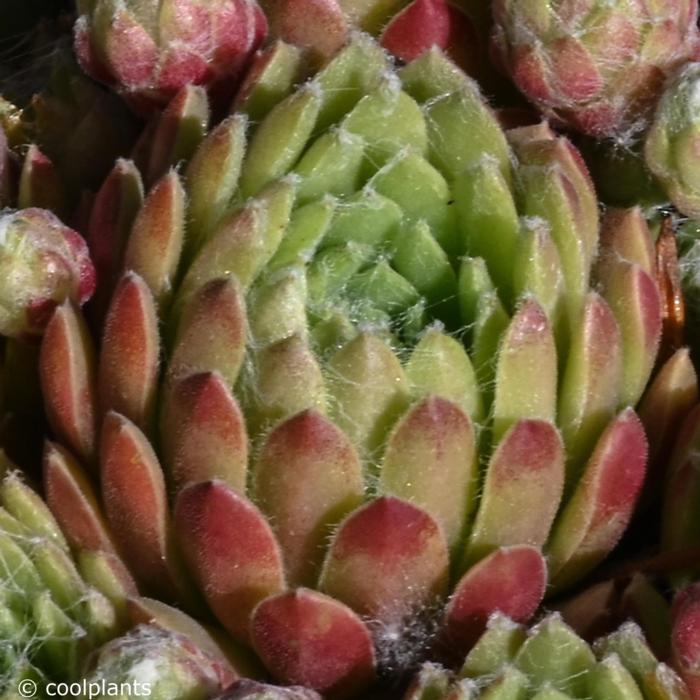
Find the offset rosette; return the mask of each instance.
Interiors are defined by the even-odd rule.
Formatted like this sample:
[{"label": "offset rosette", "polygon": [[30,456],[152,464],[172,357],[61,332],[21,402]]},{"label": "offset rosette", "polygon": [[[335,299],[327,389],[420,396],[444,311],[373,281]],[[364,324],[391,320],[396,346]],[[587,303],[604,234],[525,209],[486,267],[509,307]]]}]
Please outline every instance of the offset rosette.
[{"label": "offset rosette", "polygon": [[98,650],[90,661],[90,667],[83,680],[86,688],[92,688],[92,697],[102,700],[112,697],[146,696],[158,700],[184,700],[214,697],[231,678],[221,678],[226,674],[216,660],[187,637],[154,625],[139,625],[124,635],[113,639]]},{"label": "offset rosette", "polygon": [[15,337],[35,336],[42,333],[56,305],[68,300],[80,305],[90,299],[95,287],[95,275],[86,244],[79,234],[66,226],[50,211],[31,208],[17,211],[6,210],[0,211],[0,334]]},{"label": "offset rosette", "polygon": [[93,78],[114,87],[137,111],[145,111],[166,104],[179,89],[188,84],[204,85],[213,88],[235,85],[250,57],[265,36],[267,28],[265,17],[255,0],[95,0],[81,0],[77,3],[80,14],[75,26],[75,50],[82,67]]},{"label": "offset rosette", "polygon": [[700,63],[690,63],[669,84],[660,102],[650,129],[646,137],[645,152],[647,165],[660,182],[673,203],[683,214],[695,218],[700,217],[700,171],[697,164],[700,145],[700,104],[698,100],[698,91],[700,84]]},{"label": "offset rosette", "polygon": [[[571,144],[544,125],[504,132],[472,82],[436,48],[397,71],[384,51],[366,35],[357,35],[310,80],[302,83],[277,60],[295,51],[278,43],[246,87],[237,111],[205,136],[180,177],[173,169],[158,177],[141,204],[137,169],[121,161],[98,194],[92,220],[120,222],[90,236],[104,254],[113,240],[121,264],[97,349],[76,307],[64,303],[53,316],[41,349],[41,376],[47,412],[61,448],[47,450],[45,480],[48,502],[75,546],[99,548],[112,541],[146,594],[177,602],[198,617],[205,602],[229,637],[250,649],[278,682],[346,698],[444,648],[463,654],[478,638],[495,610],[523,622],[534,613],[546,592],[571,585],[606,556],[626,529],[644,478],[648,447],[636,410],[654,365],[661,328],[661,305],[650,235],[638,210],[612,212],[600,237],[597,201],[583,162]],[[88,473],[100,474],[97,494]]]},{"label": "offset rosette", "polygon": [[581,3],[576,0],[558,0],[548,3],[524,3],[517,0],[497,0],[494,4],[495,46],[503,64],[520,90],[549,117],[592,136],[624,138],[643,128],[663,89],[665,78],[695,55],[698,47],[697,3],[687,0],[675,0],[671,2],[646,2],[642,0],[592,0]]}]

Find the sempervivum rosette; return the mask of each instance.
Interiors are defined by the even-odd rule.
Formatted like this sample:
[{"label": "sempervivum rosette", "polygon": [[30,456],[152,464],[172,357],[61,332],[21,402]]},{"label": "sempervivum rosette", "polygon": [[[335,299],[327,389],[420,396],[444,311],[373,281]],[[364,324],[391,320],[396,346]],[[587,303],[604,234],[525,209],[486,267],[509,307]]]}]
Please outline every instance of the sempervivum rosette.
[{"label": "sempervivum rosette", "polygon": [[56,305],[68,299],[80,305],[89,299],[95,289],[95,275],[85,242],[78,233],[66,226],[51,211],[35,208],[17,210],[0,210],[0,333],[6,336],[25,337],[41,334]]},{"label": "sempervivum rosette", "polygon": [[545,3],[524,3],[517,0],[496,0],[494,4],[495,44],[502,62],[521,91],[549,117],[593,136],[623,138],[645,126],[649,111],[655,105],[667,76],[696,54],[698,44],[697,21],[697,3],[687,0],[675,0],[668,2],[648,2],[644,0],[557,0]]},{"label": "sempervivum rosette", "polygon": [[698,167],[698,155],[700,148],[700,63],[690,63],[669,83],[658,106],[654,119],[646,137],[645,152],[647,165],[661,183],[673,203],[683,214],[695,218],[700,217],[700,171]]},{"label": "sempervivum rosette", "polygon": [[75,27],[75,49],[80,62],[85,71],[97,80],[112,85],[133,105],[141,110],[164,104],[183,86],[190,83],[201,84],[214,88],[227,84],[227,90],[238,79],[250,56],[266,34],[266,19],[255,0],[100,0],[79,0],[78,5],[80,15]]},{"label": "sempervivum rosette", "polygon": [[[543,125],[503,132],[473,83],[435,48],[397,72],[375,41],[359,34],[309,81],[300,85],[273,60],[249,83],[239,111],[223,121],[200,144],[182,178],[166,171],[140,203],[139,173],[120,161],[96,198],[91,242],[113,248],[120,270],[96,354],[76,306],[66,303],[53,316],[42,345],[41,372],[45,403],[56,441],[45,450],[47,500],[75,547],[120,552],[146,594],[177,601],[198,617],[206,604],[228,636],[252,650],[276,680],[340,698],[362,691],[379,674],[395,674],[439,648],[463,654],[496,609],[522,622],[536,610],[548,585],[561,590],[607,556],[627,525],[644,478],[648,439],[634,408],[645,390],[657,354],[662,310],[651,238],[638,210],[610,213],[600,240],[597,201],[581,159],[570,143]],[[668,385],[654,383],[649,412],[664,406]],[[182,624],[182,614],[140,602],[157,617]],[[99,498],[83,470],[99,476]]]}]

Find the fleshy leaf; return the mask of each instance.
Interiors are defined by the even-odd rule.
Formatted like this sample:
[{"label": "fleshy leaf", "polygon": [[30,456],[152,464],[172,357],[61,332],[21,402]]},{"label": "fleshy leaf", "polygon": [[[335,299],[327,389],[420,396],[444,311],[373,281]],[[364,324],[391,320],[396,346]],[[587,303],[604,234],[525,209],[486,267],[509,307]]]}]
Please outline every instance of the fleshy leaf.
[{"label": "fleshy leaf", "polygon": [[159,308],[163,309],[169,300],[173,290],[174,280],[183,245],[185,221],[185,193],[179,178],[175,171],[171,171],[158,181],[148,194],[134,222],[125,253],[125,267],[141,276],[149,288]]},{"label": "fleshy leaf", "polygon": [[248,450],[248,439],[243,415],[227,384],[219,374],[214,372],[193,374],[176,381],[172,384],[165,406],[161,424],[161,442],[175,493],[189,483],[217,479],[221,479],[239,493],[244,494],[246,481]]},{"label": "fleshy leaf", "polygon": [[74,549],[114,551],[114,543],[91,482],[87,475],[69,453],[57,444],[47,442],[44,451],[43,484],[47,502],[54,516]]},{"label": "fleshy leaf", "polygon": [[460,406],[475,424],[479,424],[483,419],[483,405],[473,366],[462,344],[450,336],[436,329],[428,329],[413,349],[405,368],[406,375],[411,383],[413,392],[419,399],[432,394],[449,400]]},{"label": "fleshy leaf", "polygon": [[446,608],[443,633],[445,643],[450,652],[459,651],[463,653],[472,648],[482,634],[486,631],[489,620],[494,613],[500,613],[515,622],[527,622],[538,608],[544,596],[547,582],[546,562],[538,549],[528,546],[513,546],[499,549],[472,567],[457,583]]},{"label": "fleshy leaf", "polygon": [[102,494],[107,518],[119,547],[135,577],[150,590],[162,592],[171,599],[177,594],[170,567],[169,517],[165,483],[161,468],[153,449],[141,431],[126,418],[115,413],[108,413],[105,417],[102,430],[100,457]]},{"label": "fleshy leaf", "polygon": [[533,420],[520,420],[513,425],[496,448],[489,462],[478,511],[468,542],[465,563],[473,563],[500,546],[527,544],[538,548],[543,546],[546,541],[562,495],[564,479],[564,452],[561,438],[556,428],[548,422]]},{"label": "fleshy leaf", "polygon": [[184,308],[177,331],[168,368],[168,378],[171,382],[194,373],[218,371],[231,388],[235,383],[245,355],[246,325],[246,311],[242,292],[236,280],[231,278],[220,278],[207,283],[196,292]]},{"label": "fleshy leaf", "polygon": [[259,122],[277,104],[290,94],[294,86],[301,77],[303,66],[301,49],[297,46],[277,40],[261,50],[256,54],[235,98],[233,107],[237,113],[246,113],[253,122]]},{"label": "fleshy leaf", "polygon": [[589,646],[564,623],[558,615],[554,614],[546,618],[533,629],[525,643],[521,646],[515,659],[516,666],[529,676],[530,682],[536,687],[549,682],[553,687],[576,696],[585,696],[587,673],[595,665],[595,658]]},{"label": "fleshy leaf", "polygon": [[151,138],[147,182],[153,183],[162,177],[169,168],[188,161],[196,151],[206,133],[210,117],[210,113],[206,90],[200,86],[187,84],[178,91],[166,108],[159,116],[158,121]]},{"label": "fleshy leaf", "polygon": [[91,255],[95,265],[99,282],[95,295],[90,305],[91,317],[100,322],[106,310],[114,288],[122,271],[124,253],[134,220],[142,205],[144,194],[140,173],[132,161],[119,159],[95,197],[90,217],[87,237]]},{"label": "fleshy leaf", "polygon": [[580,322],[573,330],[559,395],[558,420],[567,449],[567,484],[569,488],[575,484],[596,440],[615,413],[621,389],[622,375],[622,353],[620,332],[614,316],[604,299],[591,291],[586,298]]},{"label": "fleshy leaf", "polygon": [[495,613],[488,621],[486,630],[467,655],[460,673],[460,677],[477,678],[481,676],[493,676],[505,665],[512,663],[519,649],[526,640],[526,631],[524,627],[514,622],[501,614]]},{"label": "fleshy leaf", "polygon": [[309,83],[303,88],[289,96],[273,108],[256,130],[251,140],[244,166],[241,181],[241,192],[244,197],[255,195],[267,184],[289,172],[301,154],[314,129],[321,105],[321,90],[317,84]]},{"label": "fleshy leaf", "polygon": [[[399,624],[405,616],[414,614],[426,606],[433,604],[446,593],[448,570],[447,543],[440,527],[426,512],[408,503],[392,497],[383,497],[372,502],[356,511],[342,522],[331,544],[320,579],[320,589],[347,604],[360,614],[388,623]],[[410,579],[411,587],[405,586]]]},{"label": "fleshy leaf", "polygon": [[51,543],[55,547],[67,553],[68,547],[66,539],[53,515],[41,497],[22,480],[17,472],[11,472],[0,483],[0,502],[6,511],[25,527],[31,535]]},{"label": "fleshy leaf", "polygon": [[556,409],[557,367],[557,355],[550,323],[541,307],[533,300],[525,300],[513,318],[500,344],[497,361],[495,393],[493,411],[493,441],[496,445],[517,419],[536,419],[553,422]]},{"label": "fleshy leaf", "polygon": [[228,208],[238,185],[238,180],[246,146],[246,134],[247,120],[244,115],[236,114],[226,119],[213,129],[196,151],[186,170],[186,190],[189,198],[188,217],[189,221],[186,248],[190,255],[196,253],[224,215]]},{"label": "fleshy leaf", "polygon": [[657,459],[665,461],[671,452],[676,436],[677,427],[698,400],[698,391],[697,376],[687,348],[681,348],[674,353],[662,366],[647,389],[639,408],[639,415],[645,428],[650,447],[649,466],[654,467]]},{"label": "fleshy leaf", "polygon": [[47,327],[42,341],[40,361],[40,375],[47,416],[55,434],[66,444],[88,465],[92,465],[95,454],[95,439],[97,406],[95,380],[96,365],[93,345],[84,321],[78,310],[67,302],[57,308]]},{"label": "fleshy leaf", "polygon": [[660,298],[658,289],[654,279],[639,266],[619,260],[603,281],[603,294],[617,319],[621,334],[623,358],[623,377],[619,405],[622,408],[635,405],[641,396],[647,383],[655,362],[659,345],[662,323]]},{"label": "fleshy leaf", "polygon": [[337,600],[307,589],[299,589],[268,598],[260,603],[253,612],[251,631],[253,646],[275,677],[287,684],[297,684],[309,687],[331,698],[348,698],[363,690],[374,679],[374,653],[369,631],[355,613]]},{"label": "fleshy leaf", "polygon": [[347,437],[329,420],[313,410],[306,410],[277,425],[267,437],[253,469],[253,493],[255,501],[268,517],[282,548],[289,580],[292,585],[313,585],[316,581],[325,550],[325,545],[333,527],[345,516],[361,504],[364,493],[362,469],[357,453]]},{"label": "fleshy leaf", "polygon": [[611,422],[600,437],[571,498],[560,514],[546,550],[552,583],[561,589],[588,571],[606,556],[617,543],[629,522],[645,477],[648,447],[643,427],[633,409],[626,409]]},{"label": "fleshy leaf", "polygon": [[246,378],[242,392],[244,405],[248,408],[248,423],[251,434],[255,437],[259,437],[262,431],[279,421],[307,409],[314,409],[325,413],[326,399],[323,375],[318,360],[307,343],[297,334],[268,346],[257,353],[253,360],[252,376]]},{"label": "fleshy leaf", "polygon": [[332,356],[329,362],[327,382],[332,399],[331,414],[338,425],[362,452],[372,452],[381,444],[392,423],[408,402],[408,382],[397,358],[389,347],[369,333],[362,333]]},{"label": "fleshy leaf", "polygon": [[188,486],[180,492],[175,507],[175,523],[185,558],[213,612],[228,631],[239,640],[248,642],[250,616],[256,605],[270,595],[281,592],[285,586],[281,551],[270,526],[257,508],[221,481],[210,481]]},{"label": "fleshy leaf", "polygon": [[455,551],[461,543],[467,521],[475,504],[478,475],[474,429],[468,417],[456,404],[435,396],[429,396],[416,404],[401,418],[388,438],[380,473],[379,491],[418,505],[431,515],[442,526],[451,551]]},{"label": "fleshy leaf", "polygon": [[47,209],[62,217],[66,211],[66,194],[59,174],[51,160],[35,145],[31,143],[24,158],[19,183],[19,189],[17,197],[17,206],[21,209],[35,207]]},{"label": "fleshy leaf", "polygon": [[152,294],[145,282],[135,272],[126,272],[116,289],[105,322],[99,365],[98,381],[101,412],[114,411],[120,413],[146,431],[151,429],[156,407],[156,397],[159,367],[160,340],[157,314]]}]

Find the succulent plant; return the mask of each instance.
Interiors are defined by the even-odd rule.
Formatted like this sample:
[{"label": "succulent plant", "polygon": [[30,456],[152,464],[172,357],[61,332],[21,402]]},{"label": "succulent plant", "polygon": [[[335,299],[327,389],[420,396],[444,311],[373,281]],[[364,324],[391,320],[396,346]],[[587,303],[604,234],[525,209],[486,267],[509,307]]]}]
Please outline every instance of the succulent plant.
[{"label": "succulent plant", "polygon": [[187,637],[154,625],[140,625],[123,635],[115,638],[97,650],[91,659],[82,683],[88,690],[87,697],[99,700],[114,698],[125,700],[133,696],[148,697],[154,700],[207,700],[217,695],[226,684],[228,673],[226,669],[220,667],[217,660],[195,644]]},{"label": "succulent plant", "polygon": [[[182,180],[174,169],[164,173],[140,204],[138,170],[121,161],[97,196],[93,218],[108,223],[102,235],[124,271],[116,285],[96,350],[77,307],[67,301],[56,310],[43,338],[40,366],[46,411],[57,442],[45,452],[45,488],[49,505],[74,548],[121,553],[145,594],[177,602],[197,617],[207,605],[231,638],[252,648],[275,679],[337,698],[359,692],[380,673],[398,672],[435,649],[463,653],[480,634],[494,610],[523,622],[537,609],[547,586],[560,591],[590,570],[612,550],[630,519],[646,471],[647,439],[635,409],[655,364],[662,320],[653,247],[645,221],[635,209],[608,215],[600,242],[597,201],[584,164],[571,144],[544,125],[503,132],[473,83],[435,48],[396,72],[386,54],[367,35],[356,35],[313,79],[301,85],[273,59],[288,50],[281,43],[241,99],[239,109],[209,133],[189,161]],[[99,473],[100,495],[90,485]]]},{"label": "succulent plant", "polygon": [[697,173],[697,153],[699,140],[700,112],[697,96],[700,83],[700,63],[690,63],[669,83],[660,101],[653,121],[646,137],[645,154],[647,164],[664,188],[674,205],[688,217],[700,218],[700,178]]},{"label": "succulent plant", "polygon": [[56,305],[68,299],[82,305],[92,295],[95,285],[94,269],[89,256],[87,246],[79,234],[65,225],[51,211],[35,208],[19,210],[0,210],[0,334],[13,337],[29,337],[41,334]]},{"label": "succulent plant", "polygon": [[265,36],[267,28],[265,16],[254,0],[169,0],[165,3],[154,0],[78,0],[80,16],[75,25],[75,51],[84,70],[94,79],[113,86],[137,111],[148,111],[169,101],[179,89],[189,83],[205,85],[214,91],[229,92],[239,78],[250,57]]},{"label": "succulent plant", "polygon": [[[114,580],[124,572],[114,558],[94,553],[74,558],[58,525],[39,495],[27,486],[15,471],[8,470],[0,482],[0,697],[14,698],[22,679],[36,682],[69,682],[79,678],[84,660],[90,651],[104,643],[118,633],[121,623],[117,606],[101,588],[100,577],[91,575],[102,567],[113,568]],[[3,470],[11,467],[3,456]]]},{"label": "succulent plant", "polygon": [[656,104],[667,76],[695,55],[697,48],[697,3],[686,0],[659,3],[640,0],[589,1],[561,0],[550,3],[524,3],[517,0],[495,0],[493,7],[495,23],[494,41],[500,60],[520,90],[550,118],[595,137],[613,137],[623,141],[646,125],[649,112]]},{"label": "succulent plant", "polygon": [[467,656],[459,673],[454,675],[437,665],[429,663],[423,667],[406,695],[404,700],[450,700],[532,698],[538,700],[567,700],[573,698],[587,698],[591,700],[641,700],[646,697],[661,700],[683,700],[692,697],[683,682],[670,667],[658,661],[647,645],[641,630],[632,623],[627,623],[608,636],[600,639],[591,647],[556,615],[552,614],[528,630],[501,616],[493,616],[488,629]]}]

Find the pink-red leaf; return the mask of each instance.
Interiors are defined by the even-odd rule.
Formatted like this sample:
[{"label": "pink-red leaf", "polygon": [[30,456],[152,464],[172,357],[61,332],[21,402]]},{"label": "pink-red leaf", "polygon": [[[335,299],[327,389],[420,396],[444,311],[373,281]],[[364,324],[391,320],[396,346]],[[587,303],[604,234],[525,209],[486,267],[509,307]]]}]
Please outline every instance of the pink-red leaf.
[{"label": "pink-red leaf", "polygon": [[444,639],[450,650],[462,656],[470,649],[485,630],[490,616],[498,611],[516,622],[527,622],[535,612],[543,599],[547,583],[547,572],[545,560],[537,548],[525,545],[500,548],[470,569],[458,582],[447,606],[444,623]]},{"label": "pink-red leaf", "polygon": [[299,589],[265,599],[254,611],[251,626],[252,641],[257,653],[274,676],[286,684],[296,684],[312,688],[329,698],[339,699],[351,697],[365,689],[374,678],[374,655],[371,638],[368,629],[352,610],[330,597],[305,589]]},{"label": "pink-red leaf", "polygon": [[320,587],[323,591],[344,602],[360,614],[388,623],[396,623],[439,600],[447,591],[449,562],[446,538],[441,528],[430,515],[418,507],[394,497],[382,497],[355,511],[342,523],[331,544],[321,575]]},{"label": "pink-red leaf", "polygon": [[235,637],[248,642],[250,615],[255,606],[266,597],[282,591],[285,587],[281,552],[270,526],[257,508],[221,481],[209,481],[185,487],[180,493],[175,506],[175,524],[186,560],[212,610],[227,630]]}]

